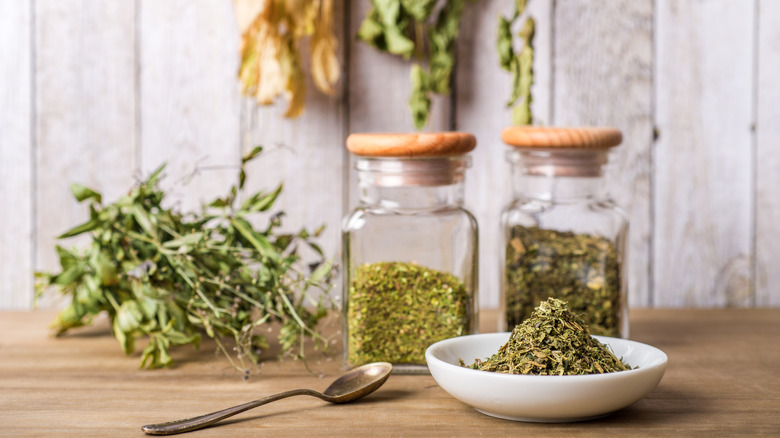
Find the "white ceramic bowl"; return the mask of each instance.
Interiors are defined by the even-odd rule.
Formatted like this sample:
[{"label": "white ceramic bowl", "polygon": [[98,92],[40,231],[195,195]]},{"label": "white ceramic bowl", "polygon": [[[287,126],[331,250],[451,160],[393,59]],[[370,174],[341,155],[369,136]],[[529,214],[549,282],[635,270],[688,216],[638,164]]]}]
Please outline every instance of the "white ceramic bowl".
[{"label": "white ceramic bowl", "polygon": [[471,365],[476,358],[483,359],[491,356],[509,339],[510,333],[492,333],[465,336],[444,340],[431,345],[426,352],[426,358],[429,369],[436,382],[449,394],[485,414],[509,420],[537,422],[568,422],[585,420],[600,417],[633,404],[654,389],[661,380],[667,364],[667,355],[658,349],[648,345],[624,339],[595,336],[600,342],[609,345],[617,357],[621,357],[630,366],[639,368],[620,372],[588,375],[555,376],[515,375],[475,370],[458,366],[458,358]]}]

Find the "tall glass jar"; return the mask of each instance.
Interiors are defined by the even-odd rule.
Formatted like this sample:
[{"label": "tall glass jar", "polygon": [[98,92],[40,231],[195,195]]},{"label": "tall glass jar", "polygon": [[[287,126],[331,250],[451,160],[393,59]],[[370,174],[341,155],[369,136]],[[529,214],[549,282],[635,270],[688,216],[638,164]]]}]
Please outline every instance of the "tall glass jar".
[{"label": "tall glass jar", "polygon": [[500,330],[509,330],[529,316],[540,301],[553,297],[567,301],[570,309],[581,316],[589,326],[591,334],[621,337],[628,337],[627,281],[625,274],[626,259],[625,250],[628,222],[624,213],[611,201],[602,197],[602,168],[607,163],[609,149],[622,143],[622,135],[618,130],[607,128],[570,128],[512,127],[502,131],[502,140],[509,145],[507,159],[511,163],[513,199],[502,212],[503,250],[501,308],[499,322]]},{"label": "tall glass jar", "polygon": [[395,371],[404,373],[427,372],[424,354],[428,345],[443,339],[473,333],[477,331],[477,224],[473,215],[463,207],[464,174],[471,161],[467,153],[476,146],[476,138],[468,133],[449,132],[410,134],[352,134],[347,140],[347,149],[355,155],[359,189],[359,204],[342,222],[344,279],[343,283],[344,341],[345,357],[348,367],[381,360],[392,363]]}]

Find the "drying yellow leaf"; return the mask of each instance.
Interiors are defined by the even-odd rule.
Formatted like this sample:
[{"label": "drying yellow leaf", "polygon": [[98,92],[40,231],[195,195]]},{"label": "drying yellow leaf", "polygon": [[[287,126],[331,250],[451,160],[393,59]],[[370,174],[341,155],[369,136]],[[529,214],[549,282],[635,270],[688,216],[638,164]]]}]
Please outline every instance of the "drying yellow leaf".
[{"label": "drying yellow leaf", "polygon": [[312,37],[311,46],[311,72],[315,85],[323,92],[331,95],[335,93],[334,86],[338,80],[340,75],[339,63],[336,54],[337,40],[331,32],[333,17],[333,0],[322,0],[321,7],[321,24],[317,29]]},{"label": "drying yellow leaf", "polygon": [[[332,30],[333,22],[333,0],[236,0],[236,14],[242,32],[241,47],[241,65],[238,73],[244,95],[253,96],[259,104],[270,104],[283,94],[289,103],[284,117],[296,117],[302,114],[305,106],[305,76],[302,68],[300,48],[302,38],[309,37],[311,74],[316,87],[326,94],[334,94],[334,87],[339,77],[339,63],[336,54],[337,40]],[[255,17],[248,21],[246,14],[250,14]]]}]

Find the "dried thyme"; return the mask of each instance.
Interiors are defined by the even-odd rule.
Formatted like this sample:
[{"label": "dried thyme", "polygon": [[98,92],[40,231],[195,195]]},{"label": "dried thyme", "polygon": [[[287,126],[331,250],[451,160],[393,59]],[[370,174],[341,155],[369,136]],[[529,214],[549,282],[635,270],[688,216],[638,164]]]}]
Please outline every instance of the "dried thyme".
[{"label": "dried thyme", "polygon": [[580,318],[569,310],[565,302],[551,297],[539,305],[528,319],[515,327],[508,341],[492,356],[484,361],[478,359],[469,367],[478,370],[513,374],[556,375],[575,375],[605,373],[630,369],[606,347],[589,334],[587,324]]},{"label": "dried thyme", "polygon": [[463,282],[453,275],[410,263],[394,262],[382,262],[359,266],[350,282],[347,318],[347,336],[348,360],[353,366],[376,361],[388,361],[394,363],[425,364],[424,354],[427,347],[436,341],[465,334],[469,331],[469,307],[470,299]]},{"label": "dried thyme", "polygon": [[594,335],[619,336],[621,324],[621,289],[620,270],[616,248],[612,242],[604,237],[530,227],[515,226],[511,230],[506,250],[505,313],[508,327],[513,327],[530,316],[535,306],[550,297],[566,300],[571,311],[581,315]]}]

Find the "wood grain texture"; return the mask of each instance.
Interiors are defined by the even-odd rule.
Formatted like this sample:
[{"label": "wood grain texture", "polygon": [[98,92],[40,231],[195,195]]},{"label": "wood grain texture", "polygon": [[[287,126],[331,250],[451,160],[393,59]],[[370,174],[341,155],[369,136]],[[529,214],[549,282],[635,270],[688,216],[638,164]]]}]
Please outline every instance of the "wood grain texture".
[{"label": "wood grain texture", "polygon": [[34,25],[31,1],[0,0],[0,203],[3,207],[0,213],[0,309],[25,309],[31,306],[33,299],[33,279],[32,275],[34,218],[33,189],[33,109],[32,34]]},{"label": "wood grain texture", "polygon": [[651,155],[652,136],[653,44],[653,1],[647,0],[636,1],[628,0],[601,2],[593,2],[582,0],[561,0],[556,3],[555,15],[553,124],[557,126],[578,126],[587,125],[616,127],[623,133],[623,143],[611,152],[610,163],[607,167],[605,177],[606,194],[627,213],[630,225],[627,247],[629,306],[650,306],[654,299],[650,284],[651,267],[650,246],[652,229],[651,214],[651,178],[653,173]]},{"label": "wood grain texture", "polygon": [[780,246],[774,243],[774,236],[780,235],[780,108],[780,88],[777,84],[780,73],[780,28],[776,25],[780,17],[780,2],[765,0],[758,2],[758,28],[757,48],[758,64],[756,91],[757,105],[757,122],[755,158],[756,174],[755,188],[756,192],[755,218],[756,222],[755,239],[755,267],[756,271],[755,298],[755,306],[780,306]]},{"label": "wood grain texture", "polygon": [[145,175],[166,162],[166,179],[162,185],[176,201],[182,211],[198,211],[203,203],[225,194],[236,181],[240,162],[240,127],[238,67],[238,32],[232,2],[215,0],[200,2],[180,0],[162,2],[139,0],[138,36],[139,42],[140,141],[139,145],[140,169]]},{"label": "wood grain texture", "polygon": [[[259,144],[265,148],[264,155],[251,162],[247,169],[248,175],[246,186],[248,191],[271,190],[281,183],[285,186],[275,205],[274,211],[285,211],[281,230],[295,232],[303,228],[313,231],[322,225],[326,227],[321,237],[317,239],[328,259],[339,260],[341,237],[339,224],[344,213],[342,198],[347,171],[343,168],[346,152],[344,148],[346,117],[345,86],[344,77],[346,43],[342,34],[345,17],[345,3],[337,0],[334,5],[334,31],[339,41],[337,56],[342,68],[342,74],[334,96],[328,96],[317,90],[310,76],[306,77],[306,110],[300,118],[288,119],[282,117],[288,105],[282,97],[272,106],[258,106],[252,98],[243,98],[241,104],[241,145],[244,152]],[[304,71],[309,71],[308,41],[304,40],[301,52]],[[314,259],[314,254],[304,254],[308,258]],[[337,288],[332,294],[339,295]]]},{"label": "wood grain texture", "polygon": [[352,153],[359,156],[378,157],[436,157],[468,154],[476,145],[476,138],[470,133],[449,131],[437,133],[430,132],[397,134],[375,133],[361,133],[351,134],[346,141],[347,149]]},{"label": "wood grain texture", "polygon": [[[40,0],[35,2],[35,139],[35,194],[36,212],[35,225],[36,269],[51,270],[59,267],[55,251],[56,236],[88,219],[88,209],[74,200],[69,190],[70,183],[77,182],[102,192],[104,200],[111,202],[128,189],[134,180],[135,170],[135,6],[134,2],[93,2],[85,0]],[[84,241],[78,238],[61,243],[68,247]]]},{"label": "wood grain texture", "polygon": [[[512,3],[498,0],[483,0],[474,3],[466,2],[457,55],[455,111],[455,129],[473,133],[477,138],[477,148],[471,153],[473,160],[472,168],[466,174],[465,206],[476,216],[480,229],[480,255],[479,302],[481,307],[494,308],[499,306],[500,268],[502,261],[500,214],[511,198],[509,167],[505,159],[506,147],[501,139],[501,131],[511,124],[511,110],[505,106],[511,95],[511,75],[500,68],[496,46],[498,15],[511,16],[514,7]],[[551,119],[550,99],[552,22],[552,1],[531,0],[526,12],[536,20],[536,33],[534,41],[534,77],[532,109],[536,120],[541,124],[548,124]],[[523,22],[517,21],[517,32]]]},{"label": "wood grain texture", "polygon": [[509,145],[521,148],[568,148],[584,150],[589,149],[607,149],[619,145],[622,141],[622,134],[618,129],[607,127],[551,127],[529,126],[514,126],[502,130],[502,140]]},{"label": "wood grain texture", "polygon": [[654,216],[654,304],[662,306],[744,306],[750,304],[752,293],[752,143],[751,130],[752,118],[754,2],[738,3],[727,1],[683,2],[663,0],[656,2],[656,121],[660,134],[655,151]]},{"label": "wood grain texture", "polygon": [[[197,432],[197,437],[252,436],[294,437],[379,436],[642,436],[776,436],[780,430],[780,418],[777,414],[780,386],[775,365],[780,359],[780,349],[770,348],[780,336],[780,310],[738,309],[716,310],[632,310],[631,331],[636,340],[661,348],[670,358],[663,380],[648,396],[633,405],[604,418],[579,423],[545,424],[507,421],[486,416],[446,394],[429,375],[391,375],[386,384],[360,402],[332,406],[312,397],[296,397],[267,405]],[[126,357],[104,321],[61,338],[49,338],[46,327],[54,312],[0,312],[0,332],[19,335],[0,337],[1,436],[105,437],[142,436],[141,425],[198,415],[293,388],[324,389],[342,370],[338,356],[309,355],[310,373],[300,361],[279,361],[269,355],[264,365],[246,381],[220,356],[214,356],[212,343],[205,342],[198,351],[186,346],[172,352],[178,365],[172,369],[138,370],[139,353]],[[497,312],[483,312],[481,318],[483,330],[495,327]]]}]

